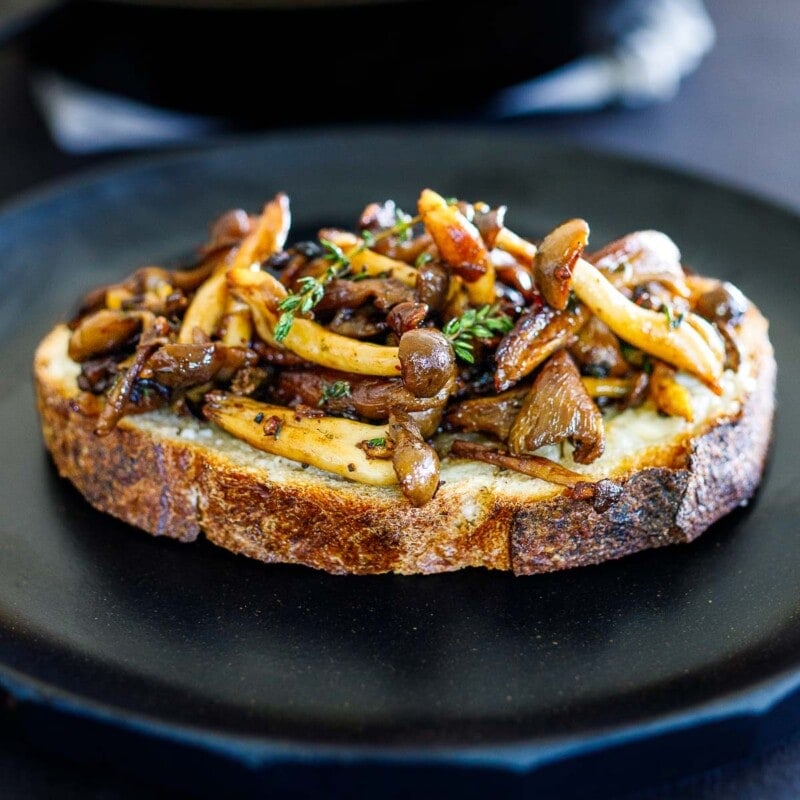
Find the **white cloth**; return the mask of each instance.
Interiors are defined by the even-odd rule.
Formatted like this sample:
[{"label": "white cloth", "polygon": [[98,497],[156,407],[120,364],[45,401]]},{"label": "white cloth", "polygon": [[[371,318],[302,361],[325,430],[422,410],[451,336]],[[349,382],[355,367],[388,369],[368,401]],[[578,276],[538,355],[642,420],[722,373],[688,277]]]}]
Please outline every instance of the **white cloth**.
[{"label": "white cloth", "polygon": [[670,100],[677,93],[682,79],[695,70],[715,42],[715,27],[701,0],[626,0],[606,22],[618,32],[613,44],[606,51],[584,56],[552,72],[502,91],[488,104],[487,113],[501,118],[559,111],[582,111],[596,109],[612,104],[634,107]]}]

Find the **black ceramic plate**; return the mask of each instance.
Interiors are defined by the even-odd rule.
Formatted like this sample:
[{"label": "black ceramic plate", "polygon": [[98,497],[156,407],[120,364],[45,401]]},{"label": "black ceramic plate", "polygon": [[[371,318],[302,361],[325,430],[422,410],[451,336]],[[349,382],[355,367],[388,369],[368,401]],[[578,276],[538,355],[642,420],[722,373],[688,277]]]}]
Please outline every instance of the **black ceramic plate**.
[{"label": "black ceramic plate", "polygon": [[[797,410],[800,289],[797,282],[800,224],[795,216],[748,196],[652,166],[486,130],[468,132],[411,130],[304,134],[264,139],[145,162],[70,183],[10,206],[0,218],[0,680],[22,702],[31,729],[54,709],[65,715],[57,743],[79,754],[89,737],[110,758],[139,749],[127,762],[142,770],[154,760],[151,736],[183,753],[206,751],[221,763],[282,776],[300,763],[297,778],[335,764],[339,778],[370,763],[373,777],[393,763],[497,776],[582,760],[600,774],[612,763],[629,772],[658,760],[666,744],[681,769],[742,752],[772,727],[786,725],[800,674],[800,507]],[[209,218],[234,205],[253,208],[280,189],[291,194],[296,230],[307,232],[324,223],[351,224],[366,201],[391,197],[409,208],[424,185],[452,195],[509,204],[508,224],[534,237],[571,215],[589,219],[595,245],[635,228],[656,227],[674,236],[690,266],[736,282],[768,315],[780,369],[777,426],[769,473],[755,502],[722,521],[694,544],[653,551],[591,568],[526,578],[478,570],[428,577],[333,577],[298,566],[265,566],[202,543],[188,546],[151,538],[92,510],[54,471],[41,443],[30,381],[32,351],[41,335],[68,311],[82,291],[141,265],[180,257],[202,240]],[[201,759],[185,780],[210,781]]]}]

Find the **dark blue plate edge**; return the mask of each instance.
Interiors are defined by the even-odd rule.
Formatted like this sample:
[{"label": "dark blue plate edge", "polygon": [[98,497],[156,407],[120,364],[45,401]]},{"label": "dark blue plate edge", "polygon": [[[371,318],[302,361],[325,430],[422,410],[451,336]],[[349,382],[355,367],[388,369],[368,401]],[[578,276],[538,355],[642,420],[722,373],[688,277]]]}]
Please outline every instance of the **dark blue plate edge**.
[{"label": "dark blue plate edge", "polygon": [[[116,736],[123,751],[132,743],[155,742],[181,750],[190,757],[209,754],[226,764],[259,772],[277,765],[366,767],[381,766],[456,767],[472,771],[491,770],[522,774],[535,772],[565,761],[587,759],[613,751],[635,753],[638,759],[669,747],[672,758],[678,750],[692,754],[694,769],[708,768],[764,747],[780,739],[795,727],[800,704],[800,675],[792,669],[747,689],[692,707],[687,711],[662,715],[648,721],[607,728],[589,736],[580,735],[497,744],[450,746],[427,746],[308,743],[209,732],[198,727],[171,724],[149,716],[129,712],[67,692],[0,665],[0,689],[9,695],[11,713],[32,738],[69,755],[70,747],[59,737],[57,744],[48,742],[48,734],[42,735],[41,720],[63,720],[66,725],[81,724],[83,732],[74,741],[80,744],[79,758],[84,759],[88,742]],[[709,738],[708,733],[721,731],[727,736]],[[675,774],[685,774],[685,767]]]}]

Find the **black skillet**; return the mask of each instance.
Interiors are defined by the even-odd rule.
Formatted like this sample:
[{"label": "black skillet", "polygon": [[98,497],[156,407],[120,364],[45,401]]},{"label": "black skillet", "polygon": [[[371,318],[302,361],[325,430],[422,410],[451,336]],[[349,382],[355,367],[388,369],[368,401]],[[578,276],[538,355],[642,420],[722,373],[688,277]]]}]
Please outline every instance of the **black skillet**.
[{"label": "black skillet", "polygon": [[235,0],[229,3],[222,0],[16,0],[9,10],[8,33],[19,32],[26,10],[29,24],[22,42],[34,66],[53,71],[86,85],[171,109],[229,118],[240,124],[271,125],[346,119],[396,119],[414,116],[440,117],[473,112],[497,89],[523,81],[570,60],[585,47],[592,27],[588,14],[615,3],[602,0],[539,3],[526,0]]}]

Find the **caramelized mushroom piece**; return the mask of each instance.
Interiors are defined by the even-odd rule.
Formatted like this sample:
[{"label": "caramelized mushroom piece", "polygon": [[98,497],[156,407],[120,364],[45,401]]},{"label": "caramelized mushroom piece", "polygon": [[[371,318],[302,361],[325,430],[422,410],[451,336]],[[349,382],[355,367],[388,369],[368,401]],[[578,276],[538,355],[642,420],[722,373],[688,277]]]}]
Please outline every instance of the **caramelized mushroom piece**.
[{"label": "caramelized mushroom piece", "polygon": [[527,267],[532,268],[535,261],[538,250],[536,245],[507,228],[502,228],[497,234],[495,240],[495,247],[511,255],[521,263]]},{"label": "caramelized mushroom piece", "polygon": [[402,491],[406,498],[416,507],[422,506],[431,500],[438,489],[439,481],[439,459],[435,449],[425,442],[415,421],[407,414],[398,410],[390,415],[388,433],[394,444],[392,459],[395,472]]},{"label": "caramelized mushroom piece", "polygon": [[343,308],[357,308],[371,301],[379,311],[386,311],[397,304],[414,301],[414,290],[395,278],[367,278],[359,281],[355,281],[343,279],[335,279],[326,284],[324,295],[315,308],[319,311]]},{"label": "caramelized mushroom piece", "polygon": [[252,345],[252,349],[263,363],[277,367],[290,367],[309,366],[309,363],[302,358],[291,351],[272,346],[258,339]]},{"label": "caramelized mushroom piece", "polygon": [[597,252],[587,256],[587,260],[600,270],[616,287],[632,287],[653,281],[663,284],[675,294],[685,297],[689,296],[685,275],[680,262],[680,251],[672,240],[660,231],[645,230],[631,233],[610,243]]},{"label": "caramelized mushroom piece", "polygon": [[649,392],[650,375],[645,371],[640,371],[632,380],[632,386],[630,392],[623,403],[623,408],[637,408],[642,405],[648,396]]},{"label": "caramelized mushroom piece", "polygon": [[670,416],[680,416],[690,423],[695,418],[690,394],[686,388],[675,380],[676,370],[662,362],[655,361],[649,383],[650,395],[660,413]]},{"label": "caramelized mushroom piece", "polygon": [[258,356],[254,351],[244,348],[226,346],[220,343],[185,344],[181,343],[171,343],[163,346],[153,353],[142,370],[142,376],[152,377],[162,385],[172,389],[181,389],[201,385],[215,378],[222,381],[229,380],[236,372],[244,367],[253,367],[257,362]]},{"label": "caramelized mushroom piece", "polygon": [[723,371],[724,344],[712,325],[694,313],[689,313],[680,321],[666,314],[639,307],[616,289],[600,271],[583,259],[578,259],[574,267],[573,284],[575,294],[616,334],[625,342],[696,376],[718,395],[723,394],[719,379]]},{"label": "caramelized mushroom piece", "polygon": [[213,343],[203,344],[167,344],[160,348],[149,358],[145,367],[159,383],[173,389],[197,385],[210,381],[221,368],[225,360],[222,350]]},{"label": "caramelized mushroom piece", "polygon": [[210,276],[217,266],[219,262],[216,258],[211,257],[203,260],[200,264],[193,268],[189,269],[179,269],[175,270],[170,273],[170,283],[175,287],[185,292],[194,291]]},{"label": "caramelized mushroom piece", "polygon": [[327,328],[337,334],[354,339],[363,340],[371,339],[386,331],[386,323],[376,317],[372,310],[366,307],[359,309],[340,308],[328,324]]},{"label": "caramelized mushroom piece", "polygon": [[[445,404],[448,394],[446,390],[431,398],[417,398],[405,388],[399,378],[374,378],[328,370],[286,370],[279,374],[273,393],[276,401],[293,406],[299,403],[315,407],[324,407],[329,413],[360,416],[373,420],[386,420],[393,409],[417,413]],[[339,385],[346,389],[337,396],[330,396],[330,387]]]},{"label": "caramelized mushroom piece", "polygon": [[407,332],[420,326],[424,321],[428,313],[429,309],[428,305],[424,303],[410,302],[401,302],[393,307],[387,315],[386,320],[387,325],[400,337]]},{"label": "caramelized mushroom piece", "polygon": [[220,248],[227,247],[237,244],[250,233],[257,219],[252,217],[244,209],[232,209],[224,213],[213,222],[210,228],[210,235],[208,243],[202,249],[207,253]]},{"label": "caramelized mushroom piece", "polygon": [[108,354],[125,346],[142,328],[142,314],[101,309],[80,321],[70,337],[68,349],[68,355],[73,361],[80,362]]},{"label": "caramelized mushroom piece", "polygon": [[695,311],[701,316],[712,323],[729,323],[735,326],[739,324],[748,307],[748,300],[736,286],[728,282],[722,282],[715,288],[700,295],[697,301]]},{"label": "caramelized mushroom piece", "polygon": [[233,254],[231,268],[249,268],[254,264],[259,264],[268,257],[283,249],[291,224],[291,216],[289,198],[283,193],[278,193],[272,200],[266,203],[261,214],[253,222],[251,229],[241,242]]},{"label": "caramelized mushroom piece", "polygon": [[516,290],[522,297],[526,305],[543,306],[544,300],[535,288],[532,273],[528,267],[523,265],[512,256],[504,251],[496,249],[490,254],[496,270],[497,277],[503,284]]},{"label": "caramelized mushroom piece", "polygon": [[429,189],[424,189],[419,198],[418,208],[423,221],[433,238],[442,258],[449,264],[467,281],[475,281],[487,271],[489,261],[487,248],[478,230],[456,206],[448,204],[444,198]]},{"label": "caramelized mushroom piece", "polygon": [[597,377],[604,377],[609,376],[620,377],[626,375],[628,371],[628,366],[623,356],[619,340],[613,332],[601,321],[596,317],[590,317],[586,324],[579,330],[576,343],[570,348],[570,352],[582,369],[582,373]]},{"label": "caramelized mushroom piece", "polygon": [[562,224],[546,236],[539,247],[534,264],[534,275],[537,286],[551,307],[557,310],[565,310],[569,297],[573,268],[577,260],[582,254],[588,241],[590,227],[583,219],[572,219]]},{"label": "caramelized mushroom piece", "polygon": [[494,268],[485,245],[478,230],[456,206],[448,204],[444,198],[429,189],[424,189],[420,195],[418,202],[418,209],[426,228],[432,236],[441,256],[465,282],[470,299],[474,305],[492,304],[495,298],[495,277]]},{"label": "caramelized mushroom piece", "polygon": [[571,345],[576,341],[578,332],[590,317],[585,306],[578,304],[575,308],[557,312],[547,305],[528,309],[517,321],[513,329],[501,340],[495,355],[496,366],[495,381],[495,388],[498,393],[508,389],[529,374],[555,352]]},{"label": "caramelized mushroom piece", "polygon": [[446,413],[446,421],[449,426],[468,432],[480,432],[490,434],[502,441],[506,441],[514,421],[518,414],[528,393],[528,387],[515,389],[496,395],[467,399],[451,407]]},{"label": "caramelized mushroom piece", "polygon": [[441,310],[447,301],[450,284],[450,272],[445,266],[437,262],[429,262],[419,268],[416,286],[417,294],[420,302],[425,304],[435,311]]},{"label": "caramelized mushroom piece", "polygon": [[387,200],[382,203],[373,202],[367,205],[362,212],[358,221],[358,230],[368,230],[374,234],[393,227],[397,223],[398,208],[393,200]]},{"label": "caramelized mushroom piece", "polygon": [[474,214],[474,222],[487,247],[491,249],[495,247],[498,235],[504,227],[505,215],[508,209],[504,204],[495,208],[476,206]]},{"label": "caramelized mushroom piece", "polygon": [[437,329],[414,329],[405,333],[400,340],[398,355],[400,361],[403,384],[414,396],[426,398],[434,396],[455,379],[456,371],[455,355],[448,339]]},{"label": "caramelized mushroom piece", "polygon": [[602,415],[584,387],[577,368],[569,355],[563,350],[555,354],[544,366],[534,382],[511,429],[508,440],[511,453],[517,455],[532,452],[545,445],[556,444],[568,439],[574,444],[573,458],[577,463],[590,464],[602,455],[605,445]]},{"label": "caramelized mushroom piece", "polygon": [[593,398],[603,398],[625,400],[629,397],[634,387],[634,381],[629,378],[601,377],[583,376],[581,380],[589,395]]},{"label": "caramelized mushroom piece", "polygon": [[434,404],[431,408],[420,411],[408,411],[409,415],[418,427],[423,438],[427,439],[433,436],[440,427],[447,399],[449,396],[449,390],[443,389],[441,395],[437,395],[437,399],[444,395],[442,400]]},{"label": "caramelized mushroom piece", "polygon": [[738,373],[741,363],[741,353],[732,324],[727,322],[718,322],[715,326],[721,335],[723,339],[725,347],[725,368]]},{"label": "caramelized mushroom piece", "polygon": [[104,407],[100,414],[94,433],[99,436],[108,435],[114,429],[121,418],[126,414],[131,412],[132,399],[134,394],[134,390],[139,379],[139,375],[146,362],[159,345],[159,342],[150,342],[139,347],[129,368],[121,374],[109,393]]},{"label": "caramelized mushroom piece", "polygon": [[506,469],[510,469],[552,483],[567,487],[567,495],[575,499],[592,501],[595,512],[601,513],[611,506],[622,495],[622,487],[612,480],[604,479],[597,482],[587,482],[584,476],[544,457],[533,455],[513,456],[502,450],[463,440],[455,440],[452,445],[451,455],[485,462]]},{"label": "caramelized mushroom piece", "polygon": [[248,396],[253,395],[260,390],[265,382],[269,379],[270,374],[264,367],[252,366],[246,364],[236,371],[231,380],[230,385],[230,390],[232,394],[244,396]]},{"label": "caramelized mushroom piece", "polygon": [[[395,235],[383,235],[376,239],[373,246],[374,251],[382,255],[409,263],[413,263],[420,254],[430,248],[433,243],[432,237],[426,232],[418,236],[411,238]],[[392,228],[397,224],[402,213],[391,199],[381,203],[372,203],[366,206],[358,220],[358,231],[368,231],[374,234],[380,234]]]},{"label": "caramelized mushroom piece", "polygon": [[105,392],[112,384],[118,370],[117,361],[111,355],[95,359],[91,359],[81,363],[81,372],[77,380],[78,385],[81,390],[95,394]]},{"label": "caramelized mushroom piece", "polygon": [[[413,263],[422,252],[429,251],[433,243],[432,237],[426,232],[412,238],[396,235],[382,235],[374,241],[373,249],[379,254],[408,263]],[[388,200],[383,203],[372,203],[366,206],[360,217],[358,224],[358,230],[362,231],[367,230],[374,234],[380,234],[394,227],[400,220],[401,216],[405,217],[392,200]]]}]

